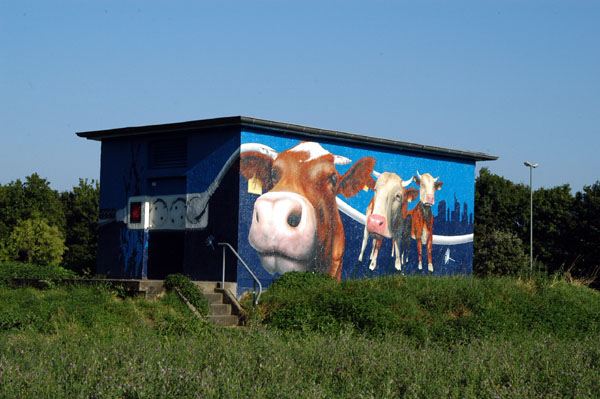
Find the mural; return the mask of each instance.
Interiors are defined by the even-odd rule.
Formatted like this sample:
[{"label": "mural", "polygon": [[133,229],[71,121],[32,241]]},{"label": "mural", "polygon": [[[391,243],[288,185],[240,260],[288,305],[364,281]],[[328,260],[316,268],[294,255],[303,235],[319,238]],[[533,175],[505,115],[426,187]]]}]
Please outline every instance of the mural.
[{"label": "mural", "polygon": [[[328,273],[339,280],[380,276],[397,273],[443,275],[472,273],[475,162],[369,145],[328,140],[306,141],[299,135],[244,130],[205,132],[176,139],[181,143],[181,162],[171,167],[157,167],[161,153],[143,139],[103,142],[98,272],[110,276],[140,278],[163,278],[167,273],[182,272],[197,280],[221,280],[222,251],[216,243],[227,242],[234,246],[266,288],[280,274],[296,270]],[[253,287],[254,282],[244,267],[233,256],[227,255],[226,281],[238,281],[238,296]]]},{"label": "mural", "polygon": [[345,246],[344,228],[337,208],[336,195],[342,195],[347,199],[355,195],[364,187],[373,187],[374,181],[371,175],[375,161],[372,157],[361,158],[341,176],[334,165],[350,163],[348,159],[334,156],[317,143],[303,142],[278,154],[272,152],[267,155],[259,151],[243,152],[240,158],[240,172],[249,182],[250,191],[256,192],[258,186],[269,192],[260,196],[254,203],[251,226],[248,238],[251,246],[258,252],[263,267],[272,274],[293,271],[311,271],[326,272],[340,280]]},{"label": "mural", "polygon": [[374,194],[367,208],[366,215],[367,222],[364,231],[364,236],[358,261],[361,262],[370,236],[373,240],[372,249],[370,257],[369,270],[375,270],[378,254],[384,238],[393,238],[392,247],[392,257],[396,252],[395,269],[400,271],[403,264],[407,263],[411,236],[412,218],[407,209],[408,203],[416,198],[418,191],[413,188],[405,188],[412,182],[412,178],[405,182],[396,173],[384,172],[378,176],[377,183],[373,189]]},{"label": "mural", "polygon": [[[279,275],[292,270],[326,272],[338,279],[373,277],[396,273],[425,273],[437,275],[472,273],[473,214],[467,211],[473,208],[474,192],[474,162],[390,151],[325,142],[308,142],[288,136],[277,136],[244,131],[241,140],[240,163],[239,251],[266,286]],[[247,273],[238,267],[238,289],[240,293],[252,285]],[[446,207],[453,199],[455,208],[452,213]]]}]

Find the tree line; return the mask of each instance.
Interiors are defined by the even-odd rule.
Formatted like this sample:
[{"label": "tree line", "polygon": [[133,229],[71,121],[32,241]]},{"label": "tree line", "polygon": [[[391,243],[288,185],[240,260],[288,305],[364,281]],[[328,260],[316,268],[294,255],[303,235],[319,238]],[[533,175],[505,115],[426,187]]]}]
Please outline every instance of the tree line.
[{"label": "tree line", "polygon": [[[50,182],[35,173],[22,180],[18,179],[0,187],[0,261],[19,261],[42,264],[59,264],[79,273],[94,273],[97,247],[97,227],[99,208],[99,183],[93,180],[80,179],[79,184],[69,191],[59,192],[50,187]],[[535,268],[550,273],[568,270],[575,277],[591,276],[599,273],[600,257],[600,180],[573,195],[568,184],[549,188],[538,188],[533,194],[534,245]],[[474,273],[480,275],[507,275],[520,273],[529,269],[530,190],[528,186],[515,183],[482,168],[475,183]]]},{"label": "tree line", "polygon": [[[599,274],[600,256],[600,180],[592,185],[584,187],[582,191],[572,194],[568,184],[558,186],[551,188],[539,188],[533,192],[533,245],[534,269],[544,271],[550,274],[557,272],[568,272],[574,277],[591,277]],[[474,240],[474,272],[479,275],[500,274],[516,274],[529,269],[530,237],[530,189],[528,185],[518,184],[490,172],[487,168],[482,168],[476,180]]]},{"label": "tree line", "polygon": [[35,173],[22,180],[18,179],[0,187],[0,261],[19,261],[44,265],[49,264],[59,264],[79,273],[93,274],[95,270],[97,243],[97,230],[99,211],[99,183],[93,180],[80,179],[79,184],[70,191],[59,192],[50,187],[50,182]]}]

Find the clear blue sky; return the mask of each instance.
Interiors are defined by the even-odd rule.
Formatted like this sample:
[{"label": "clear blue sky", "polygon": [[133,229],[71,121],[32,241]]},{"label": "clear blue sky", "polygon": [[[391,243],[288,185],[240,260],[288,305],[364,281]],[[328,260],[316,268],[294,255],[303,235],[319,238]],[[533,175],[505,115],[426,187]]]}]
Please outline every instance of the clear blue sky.
[{"label": "clear blue sky", "polygon": [[0,1],[0,181],[1,185],[36,172],[49,180],[55,189],[66,190],[77,184],[79,177],[99,178],[100,143],[78,138],[74,132],[242,115],[456,149],[485,152],[501,157],[498,161],[478,163],[515,182],[529,183],[529,172],[522,162],[528,160],[541,163],[534,176],[534,185],[549,187],[569,183],[574,192],[600,179],[600,1],[311,1]]}]

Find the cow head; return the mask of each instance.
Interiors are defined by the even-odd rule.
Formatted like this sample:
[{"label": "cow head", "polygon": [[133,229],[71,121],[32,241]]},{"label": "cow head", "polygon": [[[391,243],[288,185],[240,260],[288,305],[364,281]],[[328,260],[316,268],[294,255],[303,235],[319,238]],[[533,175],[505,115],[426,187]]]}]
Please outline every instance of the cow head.
[{"label": "cow head", "polygon": [[[375,162],[373,158],[367,157],[360,159],[342,176],[336,169],[335,164],[351,162],[347,158],[337,157],[323,149],[319,144],[312,142],[303,142],[279,154],[265,154],[257,151],[243,152],[240,157],[240,172],[247,179],[258,179],[266,192],[255,201],[250,231],[248,239],[251,246],[257,250],[264,268],[271,273],[282,273],[294,270],[299,271],[313,270],[318,271],[334,270],[338,278],[341,270],[341,260],[344,248],[344,237],[343,228],[336,203],[336,195],[341,194],[347,198],[354,196],[365,186],[374,187],[374,181],[370,175]],[[340,268],[334,267],[338,262]]]},{"label": "cow head", "polygon": [[397,217],[402,214],[402,207],[406,212],[406,204],[417,197],[418,191],[414,189],[405,189],[414,180],[403,181],[397,174],[389,172],[384,172],[379,176],[374,188],[374,195],[372,205],[372,211],[367,218],[367,229],[370,234],[376,236],[382,236],[388,238],[392,238],[392,230],[394,226],[390,226]]},{"label": "cow head", "polygon": [[440,190],[444,182],[438,181],[439,177],[433,178],[431,174],[427,173],[421,175],[417,170],[417,174],[414,178],[416,184],[420,186],[420,200],[422,204],[426,206],[430,206],[434,205],[435,201],[435,191]]}]

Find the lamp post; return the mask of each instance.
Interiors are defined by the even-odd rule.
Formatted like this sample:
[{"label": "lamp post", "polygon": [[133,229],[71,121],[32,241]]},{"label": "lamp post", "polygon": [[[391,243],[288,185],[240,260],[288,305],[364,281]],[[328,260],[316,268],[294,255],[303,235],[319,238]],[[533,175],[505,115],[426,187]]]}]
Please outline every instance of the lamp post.
[{"label": "lamp post", "polygon": [[530,168],[530,271],[532,274],[533,268],[533,169],[538,167],[540,165],[537,163],[533,164],[528,161],[524,161],[524,165]]}]

